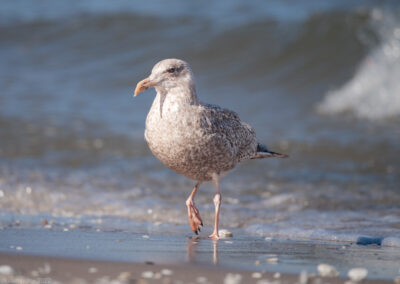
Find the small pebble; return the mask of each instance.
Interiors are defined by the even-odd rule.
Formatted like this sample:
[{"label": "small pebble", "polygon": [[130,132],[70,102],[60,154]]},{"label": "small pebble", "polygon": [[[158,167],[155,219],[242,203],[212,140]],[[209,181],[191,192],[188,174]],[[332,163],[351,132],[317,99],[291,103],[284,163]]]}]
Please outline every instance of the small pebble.
[{"label": "small pebble", "polygon": [[242,275],[238,274],[229,273],[225,276],[224,280],[224,284],[240,284],[242,280]]},{"label": "small pebble", "polygon": [[208,279],[207,278],[203,276],[200,276],[196,278],[196,282],[200,284],[204,284],[208,283]]},{"label": "small pebble", "polygon": [[309,277],[307,271],[303,271],[305,270],[301,271],[300,275],[299,276],[299,283],[302,284],[307,284],[309,279]]},{"label": "small pebble", "polygon": [[143,273],[142,271],[142,277],[144,278],[149,278],[147,279],[152,278],[154,277],[154,273],[151,271],[144,271]]},{"label": "small pebble", "polygon": [[282,282],[278,281],[271,281],[267,279],[261,279],[257,281],[256,284],[279,284]]},{"label": "small pebble", "polygon": [[129,283],[129,281],[132,277],[132,274],[129,272],[121,272],[118,276],[117,278],[120,282],[125,283]]},{"label": "small pebble", "polygon": [[40,274],[50,274],[51,270],[51,268],[49,264],[50,263],[44,263],[44,267],[39,267],[38,270]]},{"label": "small pebble", "polygon": [[252,278],[254,278],[258,279],[262,277],[262,274],[259,272],[253,272],[251,275]]},{"label": "small pebble", "polygon": [[20,251],[24,249],[20,246],[18,246],[17,245],[16,250]]},{"label": "small pebble", "polygon": [[220,232],[219,233],[220,237],[227,238],[233,237],[233,233],[229,231],[226,229],[222,229],[218,231]]},{"label": "small pebble", "polygon": [[99,272],[98,271],[98,269],[94,267],[90,267],[88,270],[89,273],[92,274]]},{"label": "small pebble", "polygon": [[312,283],[315,284],[324,284],[321,278],[315,278]]},{"label": "small pebble", "polygon": [[338,276],[338,272],[336,270],[334,266],[327,264],[319,264],[317,268],[318,271],[320,276],[325,277],[334,277]]},{"label": "small pebble", "polygon": [[279,279],[281,276],[282,275],[278,272],[277,272],[272,276],[276,279]]},{"label": "small pebble", "polygon": [[150,261],[145,261],[144,263],[147,265],[154,265],[154,262]]},{"label": "small pebble", "polygon": [[364,268],[354,268],[348,271],[348,276],[352,281],[357,282],[358,282],[366,278],[367,274],[368,274],[368,270]]},{"label": "small pebble", "polygon": [[266,261],[267,263],[274,264],[278,263],[278,258],[276,257],[270,257],[272,258],[267,258]]},{"label": "small pebble", "polygon": [[12,267],[7,265],[1,265],[0,268],[0,275],[10,276],[14,274],[14,271]]},{"label": "small pebble", "polygon": [[169,276],[173,274],[173,271],[168,269],[162,269],[161,272],[162,275]]},{"label": "small pebble", "polygon": [[63,232],[64,231],[66,232],[70,230],[67,228],[63,228]]}]

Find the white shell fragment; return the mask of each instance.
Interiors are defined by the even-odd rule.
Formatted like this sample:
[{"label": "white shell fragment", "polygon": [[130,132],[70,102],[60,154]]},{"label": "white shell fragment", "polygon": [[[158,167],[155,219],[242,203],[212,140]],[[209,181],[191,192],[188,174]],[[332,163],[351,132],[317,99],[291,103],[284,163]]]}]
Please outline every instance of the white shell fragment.
[{"label": "white shell fragment", "polygon": [[200,284],[204,284],[208,283],[208,279],[207,278],[203,276],[200,276],[196,278],[196,283]]},{"label": "white shell fragment", "polygon": [[262,277],[262,274],[259,272],[253,272],[251,275],[252,278],[254,278],[258,279]]},{"label": "white shell fragment", "polygon": [[161,272],[162,275],[169,276],[173,274],[173,271],[168,269],[162,269]]},{"label": "white shell fragment", "polygon": [[240,284],[242,281],[242,275],[239,274],[229,273],[225,276],[224,280],[224,284]]},{"label": "white shell fragment", "polygon": [[309,280],[309,277],[307,271],[303,270],[303,272],[302,270],[299,276],[299,283],[302,284],[307,284]]},{"label": "white shell fragment", "polygon": [[154,272],[150,271],[144,271],[143,273],[142,271],[142,277],[144,278],[149,278],[147,279],[152,278],[154,277]]},{"label": "white shell fragment", "polygon": [[39,273],[42,274],[50,274],[51,272],[51,267],[49,263],[44,263],[44,266],[43,267],[39,267],[38,270]]},{"label": "white shell fragment", "polygon": [[[132,274],[130,272],[124,271],[126,272],[122,272],[118,275],[117,280],[122,283],[130,283],[130,279],[132,278]],[[114,283],[113,281],[112,283]]]},{"label": "white shell fragment", "polygon": [[0,268],[0,275],[2,275],[9,276],[14,274],[14,271],[12,267],[7,265],[1,265]]},{"label": "white shell fragment", "polygon": [[267,258],[266,261],[268,263],[273,264],[277,264],[279,259],[277,258],[279,257],[269,257],[271,258]]},{"label": "white shell fragment", "polygon": [[367,273],[368,275],[368,270],[364,268],[353,268],[348,271],[348,276],[352,281],[357,282],[362,281],[365,277],[366,279]]},{"label": "white shell fragment", "polygon": [[233,233],[229,231],[226,229],[222,229],[220,230],[219,231],[219,236],[223,238],[229,238],[233,237]]},{"label": "white shell fragment", "polygon": [[327,264],[319,264],[317,268],[320,276],[325,277],[334,277],[338,276],[338,273],[334,266]]}]

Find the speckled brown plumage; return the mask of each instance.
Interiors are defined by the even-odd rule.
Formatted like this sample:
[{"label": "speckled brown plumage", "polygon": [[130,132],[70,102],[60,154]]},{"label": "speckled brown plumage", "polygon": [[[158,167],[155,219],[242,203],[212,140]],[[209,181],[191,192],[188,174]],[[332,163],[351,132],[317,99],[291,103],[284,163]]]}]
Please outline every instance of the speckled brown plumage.
[{"label": "speckled brown plumage", "polygon": [[[178,59],[167,59],[155,64],[150,77],[139,83],[135,94],[151,87],[155,87],[157,94],[146,120],[145,138],[153,154],[169,168],[176,172],[199,182],[212,180],[216,183],[218,199],[220,200],[220,195],[218,191],[218,178],[233,168],[243,160],[270,157],[284,157],[284,155],[268,151],[267,147],[257,141],[255,131],[247,124],[241,121],[239,117],[235,112],[213,105],[199,102],[196,91],[192,71],[187,63]],[[214,235],[218,236],[218,230]]]}]

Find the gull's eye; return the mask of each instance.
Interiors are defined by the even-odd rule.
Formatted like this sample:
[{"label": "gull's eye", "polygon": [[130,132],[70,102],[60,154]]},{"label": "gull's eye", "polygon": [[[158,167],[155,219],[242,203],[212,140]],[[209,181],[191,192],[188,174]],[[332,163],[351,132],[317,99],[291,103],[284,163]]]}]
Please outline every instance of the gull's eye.
[{"label": "gull's eye", "polygon": [[170,68],[166,70],[168,71],[166,72],[170,73],[174,73],[176,70],[176,68]]}]

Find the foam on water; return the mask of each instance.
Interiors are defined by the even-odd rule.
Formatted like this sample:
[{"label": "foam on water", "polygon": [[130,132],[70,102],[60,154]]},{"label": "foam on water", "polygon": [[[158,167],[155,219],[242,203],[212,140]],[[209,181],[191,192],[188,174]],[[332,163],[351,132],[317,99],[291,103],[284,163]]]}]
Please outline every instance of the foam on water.
[{"label": "foam on water", "polygon": [[346,211],[328,212],[310,210],[306,210],[298,214],[288,214],[286,219],[282,219],[271,224],[254,224],[247,227],[246,231],[250,233],[272,238],[298,240],[317,240],[341,242],[348,242],[360,245],[378,245],[390,247],[400,247],[400,234],[396,226],[399,219],[393,222],[387,222],[382,217],[375,214],[369,214],[365,212]]},{"label": "foam on water", "polygon": [[321,113],[330,114],[335,114],[350,111],[356,116],[362,119],[379,120],[400,115],[400,19],[397,14],[376,8],[371,11],[371,19],[373,28],[375,29],[381,42],[363,61],[360,65],[353,78],[344,85],[338,89],[328,92],[324,100],[318,105],[318,109]]},{"label": "foam on water", "polygon": [[[146,163],[146,158],[140,158],[137,164],[106,161],[100,166],[84,170],[65,170],[61,173],[56,169],[36,166],[34,170],[28,165],[15,168],[2,167],[0,177],[0,204],[3,216],[0,221],[0,226],[6,227],[15,222],[15,215],[39,216],[46,215],[45,219],[74,218],[89,220],[102,219],[105,227],[114,230],[121,229],[121,223],[133,221],[145,224],[163,224],[167,226],[182,226],[186,232],[191,233],[187,223],[185,200],[191,189],[192,183],[164,168],[158,170],[156,159]],[[364,245],[373,244],[391,247],[400,247],[400,241],[398,209],[393,205],[399,197],[395,192],[383,192],[369,190],[365,193],[348,189],[342,192],[342,187],[333,187],[281,184],[270,182],[266,185],[262,185],[262,177],[258,176],[259,182],[251,180],[255,177],[242,175],[233,182],[222,182],[221,189],[224,199],[221,216],[221,226],[243,230],[250,234],[279,239],[332,241],[339,242],[350,242]],[[205,225],[204,231],[212,228],[214,210],[212,200],[214,189],[212,184],[204,184],[195,199]],[[140,168],[144,169],[148,174],[142,175]],[[37,227],[41,222],[36,222]]]}]

